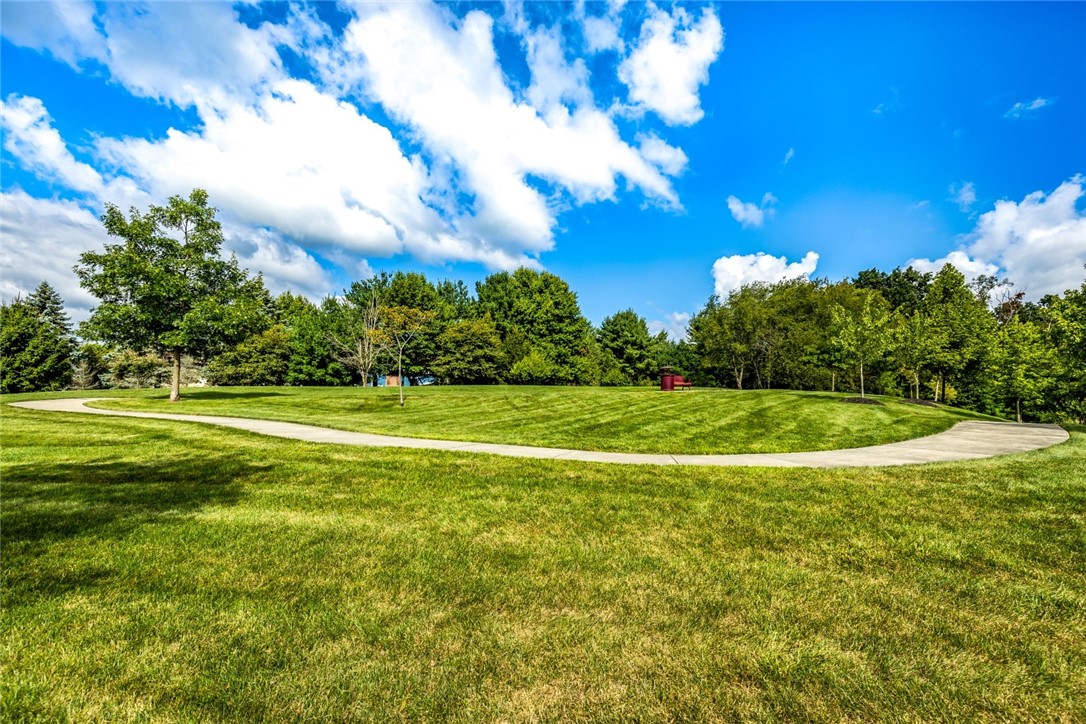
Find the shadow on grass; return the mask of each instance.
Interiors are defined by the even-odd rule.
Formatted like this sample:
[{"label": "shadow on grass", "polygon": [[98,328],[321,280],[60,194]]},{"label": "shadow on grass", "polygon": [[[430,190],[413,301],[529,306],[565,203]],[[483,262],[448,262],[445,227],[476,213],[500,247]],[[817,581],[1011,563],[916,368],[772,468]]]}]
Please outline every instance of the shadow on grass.
[{"label": "shadow on grass", "polygon": [[[258,398],[285,396],[283,392],[270,388],[266,390],[257,390],[249,389],[244,391],[238,390],[233,390],[225,389],[182,390],[181,397],[182,401],[189,400],[253,399]],[[167,394],[163,399],[169,399]]]},{"label": "shadow on grass", "polygon": [[153,462],[124,460],[81,463],[23,464],[6,466],[4,474],[3,539],[5,547],[45,545],[67,538],[88,535],[111,537],[123,535],[136,526],[151,522],[162,521],[209,506],[234,505],[242,499],[242,482],[255,477],[269,468],[265,465],[255,465],[238,455],[221,455],[213,457],[190,457]]}]

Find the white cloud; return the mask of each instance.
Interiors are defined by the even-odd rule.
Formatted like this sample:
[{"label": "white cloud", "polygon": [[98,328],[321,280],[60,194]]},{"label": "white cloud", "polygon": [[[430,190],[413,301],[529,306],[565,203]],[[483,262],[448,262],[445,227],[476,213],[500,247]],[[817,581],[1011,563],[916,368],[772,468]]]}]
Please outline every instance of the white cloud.
[{"label": "white cloud", "polygon": [[[230,3],[3,3],[3,34],[10,42],[47,52],[78,69],[107,76],[131,94],[194,110],[199,121],[190,127],[161,131],[151,138],[92,137],[88,147],[74,154],[39,99],[11,96],[3,106],[3,142],[9,159],[97,211],[107,202],[142,207],[199,186],[208,190],[244,263],[274,279],[314,291],[329,278],[316,256],[354,269],[363,257],[406,253],[426,262],[471,261],[495,268],[539,265],[538,256],[553,247],[558,215],[571,206],[616,199],[620,177],[650,202],[666,209],[682,209],[670,178],[684,173],[687,155],[655,134],[637,134],[627,143],[609,112],[597,108],[585,62],[572,55],[560,26],[518,29],[532,82],[526,89],[509,80],[498,62],[490,15],[476,10],[459,19],[442,6],[360,4],[342,36],[336,36],[310,8],[290,7],[283,22],[248,28]],[[687,113],[698,113],[697,90],[720,44],[719,22],[710,8],[695,22],[680,9],[670,15],[652,6],[637,52],[653,52],[685,67],[676,78]],[[291,80],[278,52],[286,47],[300,56],[321,80]],[[599,23],[592,42],[625,52]],[[378,106],[398,124],[380,125],[366,109]],[[603,16],[617,36],[619,2]]]},{"label": "white cloud", "polygon": [[603,17],[587,16],[583,22],[586,44],[590,53],[597,53],[610,50],[621,52],[625,49],[625,45],[619,34],[619,28],[617,20],[612,17]]},{"label": "white cloud", "polygon": [[0,282],[0,296],[9,301],[17,295],[26,296],[44,280],[50,283],[65,301],[67,310],[75,322],[85,319],[98,301],[80,287],[73,268],[82,252],[101,248],[108,237],[101,223],[92,212],[72,201],[34,198],[20,189],[0,193],[0,268],[4,269]]},{"label": "white cloud", "polygon": [[[462,220],[460,228],[494,248],[518,257],[551,249],[556,214],[564,202],[529,181],[529,176],[568,194],[578,204],[614,199],[618,174],[659,203],[678,208],[678,198],[666,178],[635,149],[623,142],[612,120],[576,92],[580,65],[564,66],[545,36],[534,36],[533,88],[529,91],[545,108],[518,101],[507,85],[494,48],[491,17],[480,11],[469,12],[454,28],[437,8],[405,4],[380,9],[363,6],[346,31],[345,58],[334,70],[342,80],[360,79],[366,92],[377,100],[397,119],[409,125],[439,163],[443,161],[456,167],[460,180],[474,196],[474,216]],[[572,102],[573,109],[554,101],[556,97]]]},{"label": "white cloud", "polygon": [[87,59],[103,59],[106,55],[106,43],[94,23],[95,5],[88,0],[70,0],[58,2],[0,2],[0,34],[15,45],[49,53],[59,60],[73,67]]},{"label": "white cloud", "polygon": [[648,17],[644,22],[635,48],[619,67],[619,78],[628,87],[630,102],[653,111],[669,125],[691,125],[702,118],[703,112],[700,106],[699,88],[708,81],[708,68],[716,59],[723,48],[723,29],[712,7],[704,8],[697,22],[681,7],[669,13],[648,2]]},{"label": "white cloud", "polygon": [[955,267],[968,279],[974,279],[981,275],[993,276],[998,274],[1000,270],[998,265],[975,258],[960,250],[954,250],[944,257],[935,260],[925,259],[911,259],[906,266],[911,266],[921,272],[937,273],[944,265],[948,263]]},{"label": "white cloud", "polygon": [[715,294],[722,299],[726,298],[730,293],[745,285],[757,282],[775,283],[781,281],[801,277],[809,277],[816,269],[819,256],[816,252],[810,251],[798,262],[789,263],[786,257],[774,257],[761,252],[754,254],[728,256],[717,259],[712,266]]},{"label": "white cloud", "polygon": [[680,175],[685,169],[688,162],[688,158],[682,149],[671,146],[654,134],[638,134],[637,139],[640,144],[640,150],[642,157],[651,162],[664,173],[674,177]]},{"label": "white cloud", "polygon": [[4,132],[4,148],[19,161],[22,166],[44,180],[60,184],[75,191],[110,200],[122,206],[137,205],[145,201],[146,197],[131,180],[123,177],[107,180],[93,167],[76,159],[52,124],[52,119],[39,98],[12,95],[0,103],[0,127]]},{"label": "white cloud", "polygon": [[758,228],[762,227],[767,217],[772,217],[775,212],[774,206],[779,201],[769,192],[763,195],[760,206],[753,203],[743,202],[737,197],[732,195],[727,198],[727,205],[734,219],[746,228]]},{"label": "white cloud", "polygon": [[232,252],[237,255],[240,265],[254,273],[259,272],[263,275],[266,286],[273,295],[292,290],[317,302],[326,295],[332,287],[332,281],[328,273],[314,257],[298,246],[285,240],[276,232],[266,229],[255,229],[245,225],[237,225],[226,219],[223,224],[225,251]]},{"label": "white cloud", "polygon": [[675,342],[679,342],[686,338],[687,334],[687,329],[691,316],[688,312],[672,312],[665,315],[665,320],[649,320],[647,324],[650,334],[656,335],[663,331],[667,332],[668,338]]},{"label": "white cloud", "polygon": [[795,153],[794,148],[789,148],[784,157],[782,164],[787,166],[794,157]]},{"label": "white cloud", "polygon": [[1017,119],[1018,118],[1027,117],[1031,115],[1035,112],[1052,104],[1055,100],[1039,97],[1030,102],[1017,102],[1006,112],[1004,117]]},{"label": "white cloud", "polygon": [[1085,178],[1080,175],[1069,179],[1049,194],[1039,191],[1029,194],[1020,202],[1005,200],[997,202],[994,209],[982,215],[973,231],[966,238],[963,247],[938,260],[919,259],[908,262],[919,269],[933,271],[949,261],[969,278],[982,274],[1002,274],[1015,283],[1017,289],[1025,292],[1029,299],[1037,299],[1046,294],[1059,294],[1067,289],[1080,287],[1086,262],[1086,215],[1076,208],[1084,193]]},{"label": "white cloud", "polygon": [[283,35],[268,24],[254,30],[239,22],[229,3],[155,2],[110,3],[97,6],[84,2],[36,2],[32,3],[11,3],[14,28],[8,27],[9,3],[4,3],[4,36],[14,43],[49,52],[72,65],[91,59],[107,67],[111,78],[135,95],[172,102],[182,107],[201,105],[210,108],[231,98],[248,97],[263,84],[283,75],[275,41]]},{"label": "white cloud", "polygon": [[948,187],[948,191],[951,195],[952,200],[958,205],[961,211],[968,212],[976,201],[975,187],[973,182],[954,183]]},{"label": "white cloud", "polygon": [[258,227],[272,227],[300,242],[313,245],[338,245],[356,253],[386,256],[401,252],[406,244],[426,245],[421,237],[445,231],[438,215],[419,200],[427,187],[425,168],[404,156],[388,130],[359,114],[355,108],[318,92],[309,82],[283,81],[255,107],[236,104],[204,117],[204,127],[188,133],[172,130],[160,142],[137,139],[103,139],[98,148],[109,161],[128,170],[160,198],[196,187],[206,188],[215,204],[245,223]]}]

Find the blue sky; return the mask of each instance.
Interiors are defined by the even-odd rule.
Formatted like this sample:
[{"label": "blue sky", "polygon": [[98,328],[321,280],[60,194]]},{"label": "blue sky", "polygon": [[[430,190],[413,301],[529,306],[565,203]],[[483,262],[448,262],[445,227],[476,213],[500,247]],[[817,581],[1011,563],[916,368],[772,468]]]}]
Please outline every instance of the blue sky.
[{"label": "blue sky", "polygon": [[839,279],[873,266],[887,270],[909,263],[931,270],[948,260],[966,272],[1006,275],[1031,298],[1081,285],[1086,261],[1086,3],[371,4],[83,3],[0,3],[0,92],[2,115],[0,292],[6,299],[49,279],[81,318],[93,304],[70,273],[79,253],[106,241],[97,219],[106,203],[143,207],[198,186],[207,188],[224,224],[228,247],[275,292],[291,288],[317,299],[375,271],[401,268],[472,281],[522,263],[556,272],[569,281],[592,322],[629,307],[676,335],[707,298],[747,282],[801,275]]}]

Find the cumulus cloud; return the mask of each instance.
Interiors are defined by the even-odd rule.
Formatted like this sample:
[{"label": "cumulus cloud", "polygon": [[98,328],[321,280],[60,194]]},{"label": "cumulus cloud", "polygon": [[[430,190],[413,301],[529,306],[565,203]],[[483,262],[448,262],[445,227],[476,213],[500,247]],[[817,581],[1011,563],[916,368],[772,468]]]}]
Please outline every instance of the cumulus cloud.
[{"label": "cumulus cloud", "polygon": [[952,200],[958,205],[961,211],[968,212],[976,201],[975,187],[973,182],[963,182],[952,184],[948,187],[948,191],[951,195]]},{"label": "cumulus cloud", "polygon": [[668,338],[675,342],[683,341],[687,335],[687,330],[691,315],[685,312],[672,312],[665,315],[664,320],[649,320],[647,324],[649,331],[652,335],[657,335],[662,331],[667,333]]},{"label": "cumulus cloud", "polygon": [[746,228],[758,228],[762,227],[767,217],[772,217],[775,212],[774,206],[779,202],[774,195],[767,192],[763,197],[760,205],[742,201],[734,195],[728,196],[727,205],[734,219]]},{"label": "cumulus cloud", "polygon": [[669,125],[691,125],[703,117],[698,91],[708,80],[708,70],[723,48],[723,29],[713,9],[706,6],[697,22],[685,9],[676,7],[670,14],[651,3],[647,5],[648,17],[643,24],[635,47],[619,67],[619,78],[628,88],[630,101],[636,106],[653,111]]},{"label": "cumulus cloud", "polygon": [[1086,214],[1076,208],[1084,193],[1084,176],[1077,175],[1062,184],[1049,194],[1039,191],[1029,194],[1020,202],[1003,200],[996,203],[994,209],[981,215],[974,230],[966,236],[962,247],[937,260],[915,259],[908,263],[924,271],[935,271],[950,262],[969,278],[979,274],[1004,275],[1016,284],[1016,289],[1025,291],[1028,298],[1035,300],[1046,294],[1058,294],[1081,285],[1083,278],[1083,266],[1086,262]]},{"label": "cumulus cloud", "polygon": [[76,159],[52,123],[52,119],[40,99],[12,94],[4,101],[0,102],[0,127],[4,132],[4,149],[19,161],[21,165],[43,179],[93,197],[109,199],[121,206],[135,205],[146,201],[146,195],[129,179],[123,177],[107,179],[90,165]]},{"label": "cumulus cloud", "polygon": [[283,239],[281,235],[269,229],[255,229],[234,224],[227,220],[223,225],[226,250],[235,253],[242,267],[263,273],[266,286],[272,294],[290,291],[304,295],[315,301],[326,295],[332,286],[332,281],[328,273],[313,256],[298,246]]},{"label": "cumulus cloud", "polygon": [[96,61],[107,69],[110,77],[134,95],[173,103],[181,107],[215,104],[231,97],[247,96],[267,81],[280,77],[282,73],[274,27],[267,24],[254,30],[237,21],[237,15],[229,3],[147,2],[96,4],[85,2],[44,2],[3,4],[3,35],[15,44],[46,51],[73,66],[86,61]]},{"label": "cumulus cloud", "polygon": [[1051,105],[1055,100],[1039,97],[1030,102],[1017,102],[1006,112],[1004,117],[1015,119],[1031,116],[1037,111]]},{"label": "cumulus cloud", "polygon": [[297,240],[315,245],[338,245],[358,253],[386,256],[400,252],[406,242],[426,243],[413,235],[438,234],[443,228],[436,214],[419,200],[427,185],[425,168],[405,157],[387,129],[358,113],[355,108],[318,92],[310,83],[292,80],[279,82],[273,95],[264,96],[257,107],[235,104],[205,117],[204,127],[187,133],[171,129],[164,140],[102,139],[99,151],[112,163],[127,169],[159,198],[199,186],[207,189],[215,203],[239,220],[258,227],[272,227]]},{"label": "cumulus cloud", "polygon": [[[354,270],[368,257],[407,254],[426,262],[469,261],[495,268],[539,265],[539,255],[553,247],[558,215],[573,206],[617,199],[620,182],[664,210],[683,208],[671,183],[689,164],[685,153],[654,133],[633,132],[627,141],[609,111],[598,108],[579,47],[571,49],[562,25],[532,27],[519,16],[517,29],[531,81],[526,87],[511,80],[499,62],[491,16],[478,9],[459,17],[447,7],[410,4],[344,6],[353,17],[341,35],[322,22],[312,9],[292,5],[276,23],[242,23],[236,4],[43,2],[3,4],[2,34],[11,43],[49,53],[80,71],[102,76],[136,96],[192,110],[196,124],[159,130],[147,138],[112,138],[89,131],[93,140],[74,154],[39,99],[11,95],[2,105],[5,156],[54,187],[60,196],[80,196],[77,207],[98,214],[106,202],[143,207],[198,186],[208,190],[229,233],[227,242],[250,268],[265,272],[271,286],[292,284],[313,292],[329,281],[328,262]],[[722,32],[712,8],[693,18],[681,9],[668,13],[650,5],[637,46],[630,51],[619,36],[621,3],[612,3],[599,18],[583,17],[585,33],[575,37],[599,51],[627,52],[628,84],[646,94],[630,100],[667,118],[691,122],[701,115],[696,94],[721,46]],[[643,62],[665,61],[668,83],[653,79]],[[306,80],[290,77],[297,64],[310,67]],[[293,52],[289,68],[279,54]]]},{"label": "cumulus cloud", "polygon": [[819,256],[816,252],[810,251],[798,262],[789,263],[786,257],[774,257],[761,252],[754,254],[726,256],[718,259],[713,263],[712,271],[716,295],[722,299],[745,285],[757,282],[776,283],[784,280],[802,277],[809,277],[816,269]]},{"label": "cumulus cloud", "polygon": [[[535,36],[533,75],[533,93],[544,109],[517,100],[506,82],[494,48],[492,18],[475,10],[453,25],[433,7],[403,4],[377,10],[365,5],[346,31],[345,50],[354,57],[336,67],[341,77],[354,75],[391,114],[413,129],[435,158],[454,164],[474,198],[474,216],[462,220],[461,229],[513,254],[535,254],[552,248],[556,211],[548,194],[528,181],[531,176],[567,193],[578,204],[614,199],[618,174],[662,205],[678,207],[678,199],[669,181],[634,148],[624,142],[611,118],[591,105],[577,103],[578,80],[564,77],[560,59],[546,47],[546,37]],[[575,75],[581,72],[572,64],[567,69]],[[572,100],[569,106],[556,99]]]},{"label": "cumulus cloud", "polygon": [[922,272],[937,273],[944,265],[948,263],[955,267],[968,279],[974,279],[981,275],[993,276],[998,274],[1000,270],[999,265],[972,257],[963,250],[955,250],[941,258],[933,260],[924,258],[911,260],[906,264]]},{"label": "cumulus cloud", "polygon": [[640,144],[640,153],[647,160],[652,163],[664,173],[670,176],[678,176],[684,171],[688,162],[688,158],[682,149],[671,146],[654,134],[640,134],[636,137]]},{"label": "cumulus cloud", "polygon": [[49,53],[57,59],[73,67],[88,59],[100,59],[106,57],[106,44],[94,22],[95,4],[88,0],[71,0],[63,2],[8,2],[0,4],[0,33],[13,44]]},{"label": "cumulus cloud", "polygon": [[101,248],[108,237],[95,214],[74,201],[34,198],[20,189],[0,193],[0,236],[4,240],[0,250],[0,267],[4,270],[0,282],[0,297],[8,301],[17,295],[26,296],[44,280],[49,282],[66,302],[67,310],[75,321],[85,319],[98,301],[82,289],[72,270],[82,252]]}]

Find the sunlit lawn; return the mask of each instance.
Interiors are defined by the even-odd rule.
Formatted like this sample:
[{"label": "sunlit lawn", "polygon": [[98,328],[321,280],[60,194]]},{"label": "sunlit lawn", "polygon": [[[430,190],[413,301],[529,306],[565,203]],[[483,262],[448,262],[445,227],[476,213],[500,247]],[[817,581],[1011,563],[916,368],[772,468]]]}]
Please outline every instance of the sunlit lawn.
[{"label": "sunlit lawn", "polygon": [[[1086,430],[1076,429],[1070,442],[1043,451],[976,462],[870,470],[799,470],[630,467],[295,443],[193,424],[2,409],[2,720],[80,721],[353,720],[840,720],[1086,720]],[[289,394],[247,400],[271,408]]]},{"label": "sunlit lawn", "polygon": [[880,398],[884,406],[843,404],[844,395],[788,391],[745,391],[702,389],[666,393],[650,388],[604,388],[483,386],[475,387],[421,387],[408,390],[405,407],[400,408],[396,389],[368,388],[227,388],[186,390],[180,404],[169,404],[162,390],[100,405],[109,407],[268,418],[364,432],[579,449],[660,453],[714,453],[777,452],[847,448],[898,441],[940,432],[961,420],[981,417],[962,410],[917,406],[892,398]]}]

